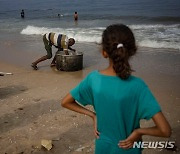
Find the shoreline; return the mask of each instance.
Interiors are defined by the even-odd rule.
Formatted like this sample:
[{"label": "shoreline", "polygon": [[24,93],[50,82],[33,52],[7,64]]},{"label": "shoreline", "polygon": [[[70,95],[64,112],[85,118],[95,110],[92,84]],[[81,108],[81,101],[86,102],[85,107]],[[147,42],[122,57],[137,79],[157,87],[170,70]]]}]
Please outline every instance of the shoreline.
[{"label": "shoreline", "polygon": [[[93,153],[94,147],[94,139],[91,119],[85,116],[72,112],[61,107],[60,102],[67,92],[74,87],[91,71],[97,69],[103,69],[107,64],[106,60],[102,58],[100,53],[98,52],[99,48],[84,44],[83,47],[77,45],[78,50],[84,50],[84,66],[83,70],[75,72],[66,72],[56,71],[54,67],[52,70],[49,66],[50,62],[48,61],[41,63],[39,71],[34,71],[27,63],[37,56],[44,53],[44,49],[42,46],[42,52],[32,56],[27,59],[20,61],[24,54],[20,54],[15,61],[20,60],[19,64],[10,63],[5,58],[5,62],[0,62],[1,72],[11,72],[14,74],[0,77],[0,127],[0,153],[32,153],[41,154],[45,153],[41,147],[40,143],[41,139],[49,139],[53,140],[53,149],[46,153],[64,153]],[[172,52],[167,49],[168,52],[140,52],[131,59],[131,63],[135,71],[133,75],[140,77],[145,81],[159,102],[163,112],[171,125],[173,133],[169,141],[175,141],[178,148],[180,144],[180,140],[178,137],[180,134],[180,115],[179,111],[180,95],[179,93],[180,89],[179,85],[180,81],[180,53],[176,52]],[[154,149],[143,150],[143,154],[160,154],[158,153],[168,154],[172,153],[171,151]],[[146,141],[150,141],[167,140],[162,138],[148,137],[150,136],[142,138]],[[142,121],[142,127],[150,126],[153,124],[151,120],[149,121]],[[76,150],[81,147],[85,148],[81,152],[77,152]]]}]

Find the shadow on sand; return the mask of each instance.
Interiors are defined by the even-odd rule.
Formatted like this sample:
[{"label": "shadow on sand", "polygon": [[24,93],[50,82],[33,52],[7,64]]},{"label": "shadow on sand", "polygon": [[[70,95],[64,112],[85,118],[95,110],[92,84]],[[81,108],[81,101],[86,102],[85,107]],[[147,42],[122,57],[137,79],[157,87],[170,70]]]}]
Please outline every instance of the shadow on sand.
[{"label": "shadow on sand", "polygon": [[24,86],[14,85],[15,86],[11,85],[13,86],[9,86],[1,88],[0,89],[0,99],[4,99],[9,97],[15,95],[19,94],[28,90],[28,88]]},{"label": "shadow on sand", "polygon": [[39,101],[35,104],[28,105],[20,108],[16,108],[18,109],[14,110],[14,113],[12,113],[6,114],[0,117],[0,132],[3,133],[7,132],[14,129],[18,127],[22,127],[31,123],[35,121],[40,116],[42,116],[46,114],[50,114],[55,112],[56,111],[60,111],[61,108],[60,107],[59,101],[52,100],[48,100],[48,101],[39,102]]}]

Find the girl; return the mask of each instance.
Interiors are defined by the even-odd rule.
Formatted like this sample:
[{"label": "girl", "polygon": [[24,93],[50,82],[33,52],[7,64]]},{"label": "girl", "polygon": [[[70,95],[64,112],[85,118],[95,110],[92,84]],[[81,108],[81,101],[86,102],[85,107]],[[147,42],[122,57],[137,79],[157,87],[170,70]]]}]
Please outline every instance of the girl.
[{"label": "girl", "polygon": [[[132,70],[129,64],[129,58],[136,53],[137,48],[136,48],[134,35],[130,29],[126,26],[117,24],[118,25],[111,25],[103,32],[102,39],[102,54],[104,57],[109,59],[109,65],[105,70],[91,72],[82,82],[65,96],[62,102],[62,106],[71,110],[87,115],[93,119],[95,136],[96,136],[95,149],[95,154],[119,154],[124,153],[137,154],[141,153],[141,149],[133,148],[133,143],[136,141],[140,141],[143,135],[147,135],[163,137],[169,137],[171,134],[171,128],[163,114],[158,103],[147,86],[142,79],[136,77],[131,75]],[[147,128],[140,128],[140,120],[144,119],[148,120],[152,118],[156,126]],[[91,105],[94,107],[95,113],[83,107],[86,105]]]}]

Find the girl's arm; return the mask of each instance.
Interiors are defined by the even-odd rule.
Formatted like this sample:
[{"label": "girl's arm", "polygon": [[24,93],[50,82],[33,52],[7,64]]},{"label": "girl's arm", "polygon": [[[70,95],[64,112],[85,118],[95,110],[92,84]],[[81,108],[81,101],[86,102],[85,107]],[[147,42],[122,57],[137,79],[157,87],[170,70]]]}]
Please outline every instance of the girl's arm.
[{"label": "girl's arm", "polygon": [[139,140],[142,136],[142,135],[146,135],[162,137],[170,137],[171,133],[171,128],[169,124],[166,119],[162,113],[163,112],[159,112],[152,117],[152,118],[156,126],[147,128],[141,128],[134,130],[128,138],[124,140],[119,142],[119,147],[126,149],[131,148],[133,146],[134,142]]},{"label": "girl's arm", "polygon": [[162,113],[163,112],[158,112],[160,113],[155,114],[152,118],[156,126],[151,128],[139,128],[137,131],[140,133],[138,134],[145,135],[157,136],[162,137],[170,137],[171,135],[171,128],[169,124],[166,119]]},{"label": "girl's arm", "polygon": [[72,97],[70,93],[66,95],[63,99],[61,103],[62,106],[66,108],[79,113],[84,114],[92,118],[94,123],[94,131],[96,138],[98,138],[100,133],[97,131],[97,127],[96,114],[93,112],[85,108],[77,103],[76,102],[73,97]]}]

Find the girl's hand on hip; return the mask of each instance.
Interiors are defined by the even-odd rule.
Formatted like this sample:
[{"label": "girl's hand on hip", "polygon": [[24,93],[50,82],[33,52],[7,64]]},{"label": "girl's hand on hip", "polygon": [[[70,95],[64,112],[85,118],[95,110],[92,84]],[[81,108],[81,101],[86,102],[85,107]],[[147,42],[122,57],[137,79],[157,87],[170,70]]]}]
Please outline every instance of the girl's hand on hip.
[{"label": "girl's hand on hip", "polygon": [[138,133],[138,129],[135,130],[131,133],[129,137],[124,140],[118,142],[120,143],[117,145],[121,148],[126,149],[132,148],[135,141],[139,141],[137,140],[141,139],[141,135],[142,134]]},{"label": "girl's hand on hip", "polygon": [[93,121],[94,133],[95,137],[98,139],[100,134],[97,129],[97,118],[95,113],[93,117],[92,116]]}]

